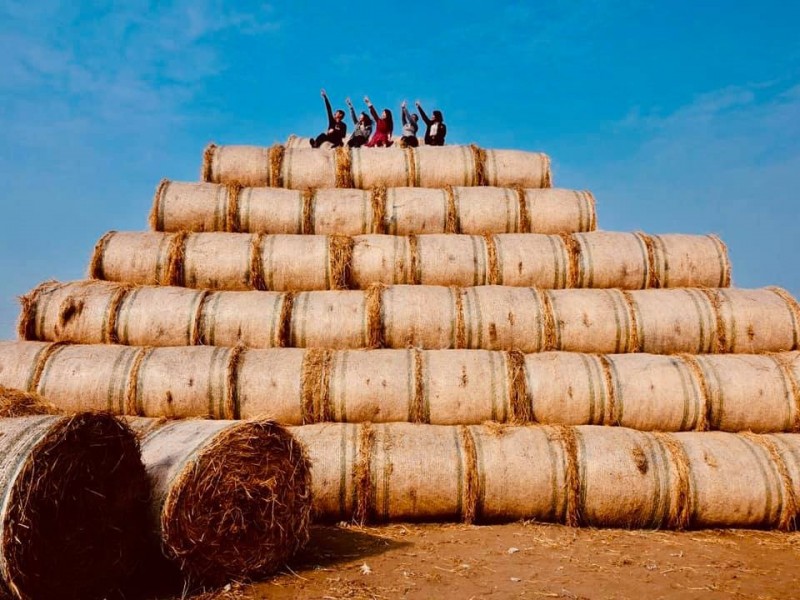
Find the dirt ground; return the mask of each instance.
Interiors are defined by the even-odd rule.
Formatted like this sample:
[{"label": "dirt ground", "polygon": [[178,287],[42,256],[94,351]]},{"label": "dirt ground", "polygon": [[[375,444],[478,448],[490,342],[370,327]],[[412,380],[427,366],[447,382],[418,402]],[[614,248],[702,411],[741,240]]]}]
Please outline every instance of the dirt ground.
[{"label": "dirt ground", "polygon": [[372,599],[565,598],[569,599],[598,598],[749,598],[800,598],[800,534],[734,530],[682,532],[576,529],[554,525],[521,523],[498,526],[431,525],[395,525],[371,528],[346,526],[314,527],[310,546],[284,573],[268,581],[250,587],[236,587],[205,598],[230,599]]}]

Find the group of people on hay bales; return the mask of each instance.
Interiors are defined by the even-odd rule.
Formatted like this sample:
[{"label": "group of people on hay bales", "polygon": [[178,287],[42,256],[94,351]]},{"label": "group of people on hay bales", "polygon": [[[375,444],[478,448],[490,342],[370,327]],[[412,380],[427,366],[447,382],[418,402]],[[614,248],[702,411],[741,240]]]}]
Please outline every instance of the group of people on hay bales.
[{"label": "group of people on hay bales", "polygon": [[[394,142],[392,138],[394,124],[391,109],[385,108],[380,115],[366,95],[364,100],[372,117],[363,111],[357,116],[350,98],[345,100],[354,124],[354,130],[347,142],[348,147],[390,147]],[[402,120],[402,134],[397,145],[404,147],[417,147],[419,144],[417,136],[419,115],[420,116],[427,127],[424,139],[425,146],[441,146],[445,145],[446,128],[441,111],[434,110],[430,119],[424,111],[419,101],[414,102],[420,115],[408,111],[407,104],[404,100],[401,104]],[[327,142],[334,147],[344,146],[347,130],[344,111],[340,109],[333,112],[327,94],[323,88],[321,95],[325,103],[328,121],[328,129],[308,142],[315,149]],[[373,118],[376,128],[373,134]]]}]

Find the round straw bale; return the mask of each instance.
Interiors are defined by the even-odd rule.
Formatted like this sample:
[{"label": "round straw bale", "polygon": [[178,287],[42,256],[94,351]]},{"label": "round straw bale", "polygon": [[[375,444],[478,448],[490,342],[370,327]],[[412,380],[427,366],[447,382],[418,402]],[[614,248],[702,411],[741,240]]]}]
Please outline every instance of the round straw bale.
[{"label": "round straw bale", "polygon": [[404,235],[448,232],[447,224],[448,218],[448,200],[446,190],[421,189],[402,187],[392,187],[385,190],[385,233],[396,235]]},{"label": "round straw bale", "polygon": [[313,195],[313,211],[311,221],[311,230],[303,233],[354,235],[370,233],[374,228],[372,201],[372,194],[368,191],[356,189],[321,189],[315,191]]},{"label": "round straw bale", "polygon": [[569,287],[569,283],[575,279],[576,274],[570,259],[570,248],[566,246],[562,238],[556,235],[507,234],[493,236],[498,257],[496,283],[511,286],[533,286],[550,289]]},{"label": "round straw bale", "polygon": [[211,144],[205,149],[202,169],[203,181],[224,184],[234,183],[244,186],[265,186],[270,185],[270,148],[266,147],[246,146],[218,146]]},{"label": "round straw bale", "polygon": [[268,348],[288,345],[288,333],[285,329],[291,315],[293,294],[289,293],[249,291],[251,292],[211,292],[205,298],[197,312],[193,313],[185,313],[185,319],[194,324],[197,334],[195,343],[223,346],[235,346],[239,344],[256,348]]},{"label": "round straw bale", "polygon": [[241,422],[193,420],[163,422],[150,428],[142,438],[142,457],[153,484],[153,495],[163,550],[167,557],[177,562],[184,574],[191,580],[214,584],[266,576],[279,568],[307,542],[310,507],[310,471],[303,448],[285,429],[268,420]]},{"label": "round straw bale", "polygon": [[229,210],[232,189],[226,186],[208,183],[164,181],[157,187],[149,220],[150,228],[154,231],[222,231],[231,230]]},{"label": "round straw bale", "polygon": [[545,154],[512,150],[499,150],[491,149],[485,151],[485,160],[484,165],[485,181],[483,185],[503,187],[509,187],[520,186],[528,188],[552,188],[552,180],[549,157]]},{"label": "round straw bale", "polygon": [[302,191],[271,188],[246,187],[241,189],[238,196],[236,215],[238,224],[237,231],[252,233],[283,234],[291,234],[314,233],[303,229],[304,203]]},{"label": "round straw bale", "polygon": [[0,518],[0,596],[23,599],[58,598],[81,600],[109,598],[125,585],[146,546],[148,485],[136,438],[126,426],[109,415],[83,413],[70,417],[32,416],[0,420]]},{"label": "round straw bale", "polygon": [[238,401],[239,418],[250,419],[260,417],[269,418],[284,424],[302,424],[303,389],[309,377],[304,370],[306,349],[283,348],[281,349],[254,349],[243,353],[239,362],[236,394]]},{"label": "round straw bale", "polygon": [[457,233],[481,234],[486,233],[514,233],[523,231],[520,212],[519,195],[513,188],[455,186],[451,188],[455,212],[458,216]]},{"label": "round straw bale", "polygon": [[500,286],[477,286],[456,290],[457,298],[458,317],[463,323],[463,336],[456,336],[456,345],[449,347],[460,348],[499,350],[517,350],[528,353],[547,349],[552,327],[541,294],[537,289]]},{"label": "round straw bale", "polygon": [[353,187],[363,189],[368,189],[379,186],[394,187],[416,187],[413,179],[412,168],[409,157],[414,156],[399,147],[389,148],[366,148],[362,147],[352,149],[351,156],[351,167]]},{"label": "round straw bale", "polygon": [[798,352],[766,355],[707,355],[694,357],[697,364],[695,375],[705,387],[708,398],[708,428],[726,431],[749,431],[760,432],[797,431],[800,418],[800,393],[796,377],[791,371],[790,363],[797,360]]},{"label": "round straw bale", "polygon": [[[595,200],[591,192],[570,190],[559,188],[547,188],[537,189],[521,189],[520,220],[520,232],[524,233],[528,231],[549,234],[556,234],[575,231],[594,231],[596,227],[596,215]],[[528,227],[524,226],[523,213],[528,216]]]},{"label": "round straw bale", "polygon": [[36,376],[37,366],[46,354],[50,353],[52,344],[44,342],[18,342],[9,341],[0,343],[0,384],[8,388],[23,390],[30,390]]},{"label": "round straw bale", "polygon": [[285,345],[295,347],[317,348],[321,347],[338,348],[363,348],[371,346],[370,339],[371,320],[374,316],[370,314],[365,293],[360,291],[319,291],[315,292],[302,292],[295,295],[290,320],[290,335]]},{"label": "round straw bale", "polygon": [[353,248],[351,276],[354,286],[360,289],[366,289],[373,283],[391,284],[412,283],[414,276],[412,269],[414,261],[411,254],[412,248],[408,237],[384,235],[366,235],[356,238]]}]

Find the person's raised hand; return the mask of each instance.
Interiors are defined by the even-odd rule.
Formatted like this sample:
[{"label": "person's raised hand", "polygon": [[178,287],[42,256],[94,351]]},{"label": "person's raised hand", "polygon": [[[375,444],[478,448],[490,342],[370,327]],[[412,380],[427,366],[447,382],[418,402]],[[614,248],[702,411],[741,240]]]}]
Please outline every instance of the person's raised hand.
[{"label": "person's raised hand", "polygon": [[369,97],[365,95],[364,98],[364,102],[369,106],[371,103]]},{"label": "person's raised hand", "polygon": [[352,107],[353,106],[350,98],[348,96],[345,100],[346,104],[348,107]]},{"label": "person's raised hand", "polygon": [[405,109],[407,107],[407,103],[406,100],[403,100],[401,104],[401,108]]},{"label": "person's raised hand", "polygon": [[321,97],[323,98],[327,97],[327,95],[325,89],[323,89],[325,88],[321,89]]}]

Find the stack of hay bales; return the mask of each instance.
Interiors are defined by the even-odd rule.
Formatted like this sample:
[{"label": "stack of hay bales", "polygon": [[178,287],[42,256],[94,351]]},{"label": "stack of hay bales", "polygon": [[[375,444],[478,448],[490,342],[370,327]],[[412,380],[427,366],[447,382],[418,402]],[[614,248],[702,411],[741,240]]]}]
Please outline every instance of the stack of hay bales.
[{"label": "stack of hay bales", "polygon": [[[307,449],[312,467],[313,512],[322,520],[462,520],[468,522],[537,519],[575,525],[678,528],[718,526],[793,528],[797,516],[800,472],[800,304],[779,288],[733,289],[725,244],[715,236],[598,232],[592,194],[553,188],[546,155],[463,146],[373,149],[311,149],[293,143],[269,148],[210,145],[204,154],[201,183],[161,182],[150,213],[151,232],[109,232],[96,244],[86,281],[42,284],[22,299],[18,342],[0,343],[0,384],[39,393],[64,410],[101,409],[136,418],[134,427],[175,444],[175,457],[191,453],[192,441],[243,427],[238,420],[268,417],[287,425]],[[208,557],[174,550],[192,572],[208,578]],[[224,462],[195,467],[192,482],[214,477]],[[143,418],[213,418],[169,425]],[[183,428],[192,435],[165,435]]]}]

